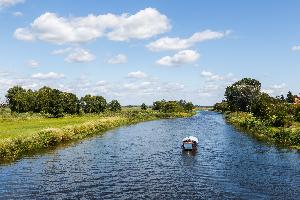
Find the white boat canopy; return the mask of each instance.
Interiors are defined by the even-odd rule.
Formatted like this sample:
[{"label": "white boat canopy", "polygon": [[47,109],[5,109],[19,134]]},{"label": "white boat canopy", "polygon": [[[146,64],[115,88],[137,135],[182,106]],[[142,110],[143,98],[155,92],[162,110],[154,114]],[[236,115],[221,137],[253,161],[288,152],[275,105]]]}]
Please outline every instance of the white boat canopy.
[{"label": "white boat canopy", "polygon": [[188,136],[190,137],[186,137],[182,140],[183,142],[189,140],[193,141],[197,143],[198,143],[198,139],[197,138],[193,136]]}]

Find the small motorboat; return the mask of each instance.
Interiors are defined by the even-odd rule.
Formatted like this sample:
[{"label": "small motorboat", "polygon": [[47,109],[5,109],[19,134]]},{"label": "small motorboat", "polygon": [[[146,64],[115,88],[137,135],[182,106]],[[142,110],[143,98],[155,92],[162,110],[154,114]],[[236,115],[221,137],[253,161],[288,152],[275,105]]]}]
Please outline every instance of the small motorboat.
[{"label": "small motorboat", "polygon": [[198,140],[197,138],[193,136],[188,136],[190,137],[186,137],[181,141],[183,142],[182,146],[183,150],[196,150],[197,148]]}]

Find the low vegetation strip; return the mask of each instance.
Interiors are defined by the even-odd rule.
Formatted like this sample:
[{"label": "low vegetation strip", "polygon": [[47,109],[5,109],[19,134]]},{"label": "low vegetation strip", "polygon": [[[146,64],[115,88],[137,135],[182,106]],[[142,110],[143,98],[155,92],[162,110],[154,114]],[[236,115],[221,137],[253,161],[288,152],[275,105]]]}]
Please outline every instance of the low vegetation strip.
[{"label": "low vegetation strip", "polygon": [[267,142],[274,143],[281,146],[288,146],[300,150],[300,123],[295,123],[288,127],[278,127],[268,126],[261,120],[255,117],[251,113],[239,112],[234,112],[232,113],[228,113],[225,115],[227,122],[228,122],[238,129],[246,132],[250,134],[256,138],[256,139],[261,140]]},{"label": "low vegetation strip", "polygon": [[[81,123],[74,123],[71,118],[66,119],[62,118],[54,119],[56,123],[51,123],[50,127],[44,124],[44,128],[40,127],[40,130],[24,129],[24,124],[36,124],[37,118],[20,121],[20,120],[11,121],[9,125],[20,131],[18,133],[14,132],[3,138],[0,137],[0,162],[14,160],[21,157],[22,155],[35,152],[39,150],[55,146],[61,143],[82,139],[96,134],[100,134],[108,130],[118,127],[145,121],[165,118],[186,117],[193,115],[193,112],[187,113],[183,112],[171,113],[164,113],[150,110],[148,111],[124,111],[117,113],[107,113],[96,116],[80,116],[83,119]],[[61,125],[61,121],[65,122],[68,121],[72,125],[56,126]],[[39,118],[44,122],[54,120],[51,118]],[[80,117],[74,117],[76,122],[80,121]],[[55,128],[51,127],[52,124]]]}]

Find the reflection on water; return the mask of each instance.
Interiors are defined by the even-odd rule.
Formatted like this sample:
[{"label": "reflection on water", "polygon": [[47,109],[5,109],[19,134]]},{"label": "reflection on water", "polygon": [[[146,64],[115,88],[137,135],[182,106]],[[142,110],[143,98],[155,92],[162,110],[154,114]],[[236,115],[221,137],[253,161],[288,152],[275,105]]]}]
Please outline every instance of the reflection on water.
[{"label": "reflection on water", "polygon": [[[75,144],[33,157],[28,157],[10,165],[0,166],[0,199],[33,199],[37,198],[64,199],[82,198],[87,199],[208,199],[226,199],[230,198],[239,199],[297,199],[300,195],[300,155],[292,151],[278,149],[262,144],[243,134],[237,132],[225,123],[222,115],[216,113],[204,111],[191,118],[166,120],[147,122],[111,131],[103,136],[92,138]],[[197,152],[183,152],[181,148],[181,139],[189,135],[195,135],[199,140]]]},{"label": "reflection on water", "polygon": [[196,156],[197,152],[197,150],[188,151],[186,150],[182,150],[182,154],[183,156],[192,157]]}]

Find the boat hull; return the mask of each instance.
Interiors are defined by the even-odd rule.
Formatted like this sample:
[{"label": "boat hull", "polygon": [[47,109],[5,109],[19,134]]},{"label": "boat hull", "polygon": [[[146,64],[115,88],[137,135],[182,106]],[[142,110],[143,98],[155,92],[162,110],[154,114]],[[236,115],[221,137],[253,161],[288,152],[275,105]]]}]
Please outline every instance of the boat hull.
[{"label": "boat hull", "polygon": [[182,146],[183,150],[191,151],[192,150],[196,150],[197,149],[197,145],[194,143],[183,143]]}]

